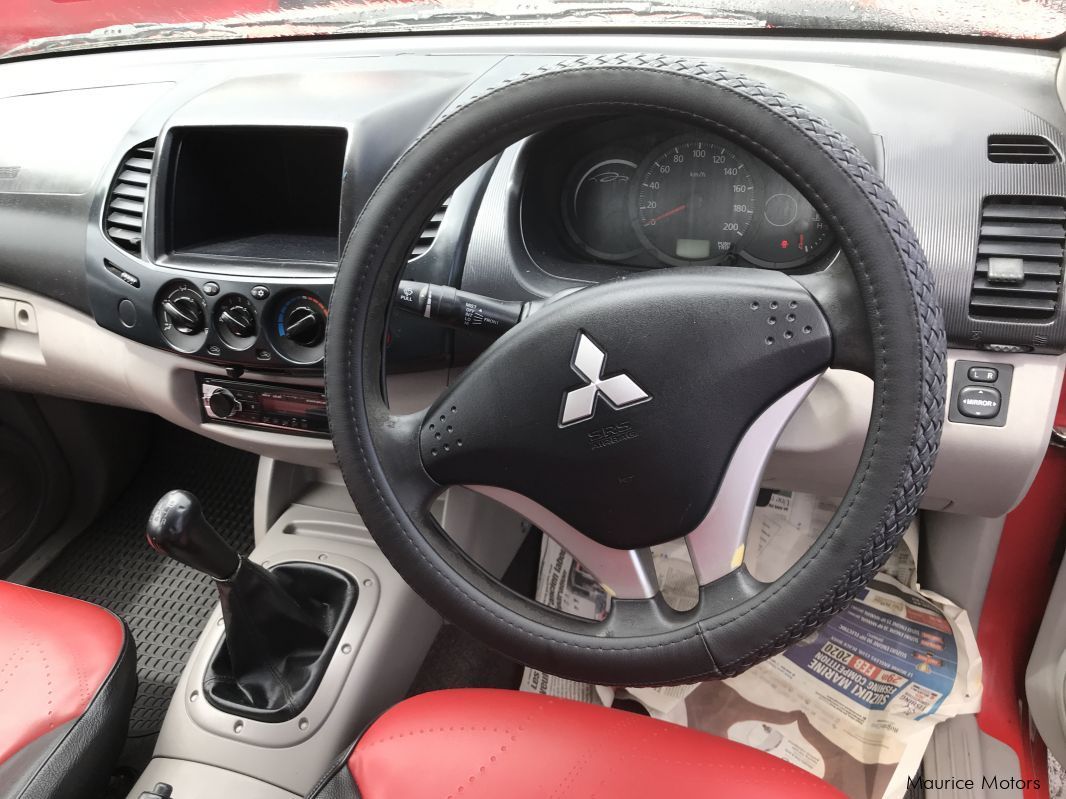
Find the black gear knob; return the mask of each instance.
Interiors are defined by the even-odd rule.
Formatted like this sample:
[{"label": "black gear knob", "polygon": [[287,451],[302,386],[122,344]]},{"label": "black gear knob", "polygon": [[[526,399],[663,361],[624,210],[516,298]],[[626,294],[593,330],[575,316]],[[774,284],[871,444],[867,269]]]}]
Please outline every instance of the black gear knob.
[{"label": "black gear knob", "polygon": [[199,500],[191,493],[180,490],[172,490],[165,494],[157,503],[150,515],[147,526],[147,538],[150,545],[157,551],[206,574],[217,580],[228,580],[234,576],[240,564],[240,556],[226,543],[204,517]]}]

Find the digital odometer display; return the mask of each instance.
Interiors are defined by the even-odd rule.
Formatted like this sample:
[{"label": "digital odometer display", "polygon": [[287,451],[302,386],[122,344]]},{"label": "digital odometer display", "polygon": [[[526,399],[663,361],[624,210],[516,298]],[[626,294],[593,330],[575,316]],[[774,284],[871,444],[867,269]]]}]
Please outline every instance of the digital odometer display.
[{"label": "digital odometer display", "polygon": [[755,209],[759,201],[755,181],[740,152],[708,139],[686,137],[668,143],[642,165],[636,190],[635,223],[638,235],[646,245],[670,264],[712,263],[730,256],[752,223]]}]

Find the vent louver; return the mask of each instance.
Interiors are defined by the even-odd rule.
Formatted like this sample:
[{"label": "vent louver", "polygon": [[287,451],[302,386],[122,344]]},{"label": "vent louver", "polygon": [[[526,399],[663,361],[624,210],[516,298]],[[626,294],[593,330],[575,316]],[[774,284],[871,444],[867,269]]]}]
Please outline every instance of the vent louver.
[{"label": "vent louver", "polygon": [[450,196],[445,198],[441,205],[427,222],[413,246],[408,261],[413,260],[425,254],[431,247],[437,236],[451,198]]},{"label": "vent louver", "polygon": [[982,211],[976,266],[970,302],[971,316],[1019,320],[1047,319],[1054,316],[1061,291],[1066,243],[1066,200],[1051,198],[987,198]]},{"label": "vent louver", "polygon": [[105,219],[106,236],[119,247],[136,255],[141,255],[144,220],[144,213],[152,174],[155,140],[151,140],[134,148],[126,154],[121,163],[109,193]]},{"label": "vent louver", "polygon": [[1061,160],[1059,154],[1053,145],[1044,137],[1037,135],[991,135],[988,139],[988,160],[997,163],[1030,164],[1048,164],[1055,163]]}]

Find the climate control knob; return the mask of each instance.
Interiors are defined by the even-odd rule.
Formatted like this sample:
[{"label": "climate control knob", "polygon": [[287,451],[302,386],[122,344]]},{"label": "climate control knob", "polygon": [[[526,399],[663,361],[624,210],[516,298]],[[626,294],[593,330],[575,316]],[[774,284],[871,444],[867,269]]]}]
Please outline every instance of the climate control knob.
[{"label": "climate control knob", "polygon": [[312,292],[304,290],[290,290],[279,294],[269,307],[266,328],[274,349],[287,361],[302,365],[316,364],[322,360],[324,353],[324,345],[328,316],[328,309],[324,302]]},{"label": "climate control knob", "polygon": [[219,418],[229,418],[239,409],[240,405],[231,391],[223,388],[218,388],[209,395],[208,402],[209,407],[213,415]]},{"label": "climate control knob", "polygon": [[205,298],[191,282],[184,280],[177,280],[166,285],[156,299],[156,320],[161,334],[172,347],[183,352],[197,352],[206,339],[208,323]]},{"label": "climate control knob", "polygon": [[257,327],[256,311],[250,299],[240,294],[228,294],[215,303],[215,328],[220,338],[229,348],[239,351],[250,348],[255,342]]},{"label": "climate control knob", "polygon": [[255,332],[255,323],[254,318],[246,307],[236,306],[221,312],[220,321],[232,335],[241,338],[252,336]]},{"label": "climate control knob", "polygon": [[170,323],[177,331],[185,335],[195,335],[203,330],[205,326],[203,310],[201,305],[195,298],[183,294],[172,298],[165,298],[162,303],[163,312]]},{"label": "climate control knob", "polygon": [[309,303],[297,303],[286,311],[283,322],[283,335],[295,343],[305,347],[313,347],[321,342],[325,332],[325,319],[319,312],[317,307]]}]

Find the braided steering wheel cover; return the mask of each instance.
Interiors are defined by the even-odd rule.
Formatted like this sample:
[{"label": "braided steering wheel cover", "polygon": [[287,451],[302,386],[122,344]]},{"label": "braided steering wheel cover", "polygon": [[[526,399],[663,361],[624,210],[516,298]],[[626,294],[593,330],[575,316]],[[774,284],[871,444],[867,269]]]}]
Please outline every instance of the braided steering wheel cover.
[{"label": "braided steering wheel cover", "polygon": [[[944,415],[946,376],[946,345],[942,315],[927,262],[907,218],[879,176],[853,144],[821,118],[759,81],[698,60],[660,55],[616,54],[573,58],[519,75],[462,103],[420,137],[386,175],[358,220],[342,256],[327,338],[326,376],[330,419],[339,461],[347,484],[369,528],[393,564],[434,607],[515,658],[578,679],[635,684],[678,682],[733,676],[788,647],[845,608],[886,562],[916,513],[936,457]],[[866,306],[873,340],[875,387],[871,426],[854,481],[835,516],[806,556],[767,591],[732,611],[696,624],[694,635],[703,640],[703,656],[697,664],[687,654],[683,662],[658,668],[655,659],[666,661],[669,647],[680,649],[681,639],[650,644],[655,636],[644,636],[629,650],[621,639],[611,637],[586,644],[507,610],[504,596],[476,596],[479,587],[454,579],[428,549],[418,551],[416,512],[405,508],[392,490],[373,440],[375,419],[359,396],[372,380],[378,364],[364,365],[382,341],[372,328],[384,319],[358,303],[370,294],[386,260],[401,258],[410,225],[390,223],[381,205],[397,196],[383,191],[413,153],[458,118],[514,88],[571,73],[590,75],[606,71],[674,76],[729,93],[772,114],[815,145],[852,184],[879,219],[906,288],[898,303],[883,304],[874,287],[880,277],[866,268],[858,244],[803,177],[754,140],[733,130],[732,135],[802,189],[833,227],[853,269]],[[767,611],[768,600],[790,587],[817,558],[829,559],[837,548],[849,554],[812,600],[788,614],[772,635],[751,636],[751,629],[766,630],[765,614],[781,614],[780,607]],[[891,458],[895,478],[874,519],[862,526],[862,546],[841,544],[854,530],[860,500],[874,488],[866,481],[877,458]],[[913,408],[907,441],[894,442],[883,426],[893,412],[888,391],[906,393],[907,408]],[[906,353],[889,353],[889,343],[903,316],[913,328],[912,348]],[[406,195],[431,192],[424,186],[407,189]],[[424,197],[420,206],[433,207],[438,198]]]}]

